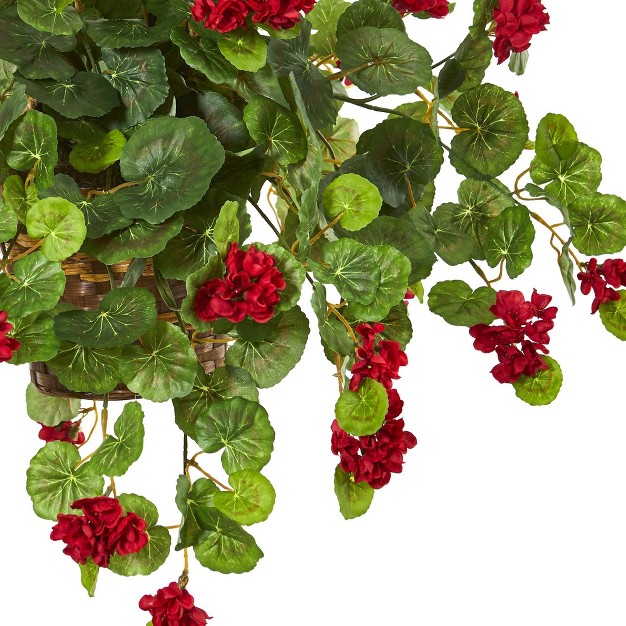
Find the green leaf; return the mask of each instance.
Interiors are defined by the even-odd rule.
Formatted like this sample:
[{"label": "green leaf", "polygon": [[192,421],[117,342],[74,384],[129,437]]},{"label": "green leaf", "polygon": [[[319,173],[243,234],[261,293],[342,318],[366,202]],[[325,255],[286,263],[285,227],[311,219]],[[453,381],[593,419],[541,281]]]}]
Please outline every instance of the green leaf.
[{"label": "green leaf", "polygon": [[558,255],[558,264],[562,278],[573,305],[575,305],[575,296],[577,288],[577,283],[574,277],[574,264],[570,254],[569,253],[569,242],[563,246],[562,252]]},{"label": "green leaf", "polygon": [[530,173],[533,181],[538,184],[547,184],[545,190],[554,196],[561,202],[568,205],[580,197],[595,192],[598,188],[602,179],[601,168],[602,158],[599,152],[583,143],[579,143],[571,157],[561,161],[556,167],[547,166],[537,158],[532,160]]},{"label": "green leaf", "polygon": [[465,80],[466,75],[465,71],[458,60],[454,57],[447,60],[440,72],[437,85],[437,93],[440,98],[444,98],[462,87]]},{"label": "green leaf", "polygon": [[94,597],[100,568],[94,563],[93,559],[89,558],[85,564],[79,564],[81,575],[81,583],[87,592],[90,598]]},{"label": "green leaf", "polygon": [[[451,143],[450,161],[460,174],[474,178],[494,177],[500,175],[516,162],[524,149],[528,136],[528,122],[522,105],[515,95],[495,85],[483,84],[460,95],[450,112],[457,127],[468,129],[454,136]],[[492,158],[495,153],[498,157]]]},{"label": "green leaf", "polygon": [[574,200],[569,206],[569,210],[573,235],[573,244],[581,253],[591,256],[601,255],[619,252],[626,246],[626,202],[617,196],[597,193],[592,193]]},{"label": "green leaf", "polygon": [[391,246],[387,245],[374,246],[369,253],[380,270],[381,275],[379,284],[373,301],[367,305],[360,304],[356,301],[349,304],[350,313],[363,321],[380,321],[388,315],[392,307],[401,302],[409,285],[409,278],[411,271],[411,263],[403,254]]},{"label": "green leaf", "polygon": [[339,502],[340,512],[346,520],[353,519],[363,515],[369,510],[374,497],[375,491],[367,482],[362,482],[356,483],[352,474],[346,472],[338,465],[335,471],[334,480],[335,493]]},{"label": "green leaf", "polygon": [[47,363],[57,376],[62,384],[72,391],[89,393],[99,395],[112,391],[120,381],[121,347],[100,349],[84,347],[68,342],[63,342],[56,357]]},{"label": "green leaf", "polygon": [[170,28],[160,26],[158,22],[155,26],[150,26],[142,19],[100,19],[86,22],[86,29],[87,33],[99,47],[104,49],[127,48],[147,48],[157,43],[168,39]]},{"label": "green leaf", "polygon": [[250,525],[265,521],[273,511],[276,495],[275,491],[269,480],[257,471],[251,470],[242,470],[229,475],[229,483],[234,491],[230,492],[220,491],[213,496],[213,503],[216,508],[231,519],[243,525]]},{"label": "green leaf", "polygon": [[69,257],[80,249],[85,239],[87,231],[83,214],[74,204],[62,198],[51,197],[40,200],[31,207],[26,218],[26,224],[29,236],[36,239],[44,238],[41,248],[43,255],[50,261],[60,261]]},{"label": "green leaf", "polygon": [[358,142],[357,149],[358,154],[366,154],[367,178],[377,186],[385,202],[395,207],[399,206],[407,197],[410,184],[415,194],[418,186],[427,184],[435,179],[443,162],[443,151],[430,127],[415,120],[394,118],[386,120],[379,124],[373,129],[364,132]]},{"label": "green leaf", "polygon": [[157,524],[159,517],[158,509],[153,503],[143,496],[132,494],[121,494],[117,498],[125,513],[133,512],[139,517],[146,521],[148,528],[155,526]]},{"label": "green leaf", "polygon": [[225,258],[232,242],[239,242],[239,223],[237,217],[239,209],[239,203],[232,201],[228,201],[222,207],[215,223],[213,238],[218,251],[222,258]]},{"label": "green leaf", "polygon": [[109,435],[96,451],[91,461],[99,473],[108,476],[121,476],[125,474],[133,463],[139,458],[142,452],[145,431],[143,422],[144,414],[140,404],[136,402],[132,402],[125,405],[121,414],[115,423],[114,430],[115,436]]},{"label": "green leaf", "polygon": [[449,280],[437,283],[431,288],[428,298],[428,306],[432,312],[443,317],[445,321],[452,325],[469,327],[479,324],[489,324],[497,318],[490,312],[490,307],[496,304],[496,291],[489,287],[480,287],[474,290],[462,280]]},{"label": "green leaf", "polygon": [[531,247],[535,237],[535,230],[532,224],[527,208],[519,206],[508,208],[490,222],[483,247],[486,259],[490,267],[496,267],[505,257],[507,274],[511,278],[515,278],[524,272],[532,263],[533,255]]},{"label": "green leaf", "polygon": [[252,138],[260,145],[265,145],[265,152],[266,156],[282,165],[298,162],[307,155],[307,140],[297,116],[279,105],[265,98],[257,98],[248,103],[244,110],[244,120]]},{"label": "green leaf", "polygon": [[346,33],[337,39],[336,53],[342,63],[342,72],[349,72],[349,78],[358,87],[367,93],[381,95],[400,95],[413,93],[418,87],[428,84],[432,77],[431,67],[432,59],[427,50],[413,41],[403,32],[394,28],[383,28],[367,26]]},{"label": "green leaf", "polygon": [[327,306],[327,299],[325,286],[321,283],[315,283],[314,291],[311,300],[312,307],[318,319],[318,327],[323,345],[327,346],[332,352],[336,352],[342,356],[347,356],[353,354],[355,346],[352,339],[344,326],[337,317],[329,313]]},{"label": "green leaf", "polygon": [[251,535],[242,529],[240,525],[220,513],[216,509],[208,510],[206,522],[207,529],[204,539],[198,544],[194,546],[194,552],[197,559],[202,565],[212,570],[226,574],[231,573],[244,573],[252,570],[264,555]]},{"label": "green leaf", "polygon": [[0,241],[7,242],[16,235],[18,228],[18,220],[17,216],[10,206],[5,202],[0,195]]},{"label": "green leaf", "polygon": [[312,37],[312,42],[313,52],[322,57],[328,56],[334,52],[336,44],[336,34],[338,21],[343,12],[351,5],[344,0],[318,0],[311,11],[307,16],[313,27],[317,32]]},{"label": "green leaf", "polygon": [[50,310],[56,305],[64,292],[65,284],[65,275],[59,263],[54,263],[46,259],[41,252],[37,251],[15,262],[13,273],[18,282],[10,280],[5,274],[0,275],[0,310],[9,310],[14,318],[23,317],[37,312]]},{"label": "green leaf", "polygon": [[364,178],[356,174],[344,174],[333,180],[324,190],[322,198],[327,217],[334,219],[340,215],[339,224],[347,230],[352,231],[360,230],[372,222],[378,215],[382,206],[382,198],[376,186]]},{"label": "green leaf", "polygon": [[192,117],[181,119],[169,117],[151,119],[135,131],[123,150],[120,162],[122,176],[129,181],[139,181],[139,185],[116,192],[115,199],[125,216],[132,218],[140,218],[152,224],[161,223],[179,211],[189,209],[201,200],[208,188],[212,178],[224,162],[224,150],[219,142],[209,131],[205,123],[198,118]]},{"label": "green leaf", "polygon": [[24,182],[20,176],[16,175],[11,175],[3,182],[3,193],[4,199],[7,205],[15,214],[20,222],[24,223],[26,219],[26,215],[30,208],[38,199],[38,191],[36,185],[32,183],[26,189]]},{"label": "green leaf", "polygon": [[196,423],[196,442],[206,453],[214,453],[224,449],[221,459],[223,467],[229,475],[242,470],[260,470],[269,462],[273,448],[275,434],[264,408],[256,402],[237,397],[211,404],[199,417]]},{"label": "green leaf", "polygon": [[[22,115],[26,108],[27,102],[25,94],[25,87],[19,84],[13,86],[8,93],[4,94],[4,98],[0,100],[0,139],[3,137],[6,130],[12,123]],[[1,86],[0,92],[6,89]]]},{"label": "green leaf", "polygon": [[18,0],[17,7],[19,15],[24,22],[41,31],[49,32],[55,35],[74,35],[83,28],[83,23],[79,14],[74,6],[68,6],[69,3],[58,2],[58,0]]},{"label": "green leaf", "polygon": [[490,64],[493,57],[492,50],[492,42],[489,38],[486,33],[482,32],[476,38],[469,34],[458,48],[454,57],[459,63],[465,73],[464,80],[458,90],[462,92],[467,91],[476,87],[481,84],[485,76],[486,71]]},{"label": "green leaf", "polygon": [[46,104],[66,118],[74,119],[85,115],[99,117],[107,113],[120,103],[116,91],[103,76],[90,72],[78,72],[73,77],[60,82],[52,79],[34,81],[18,76],[18,80],[25,85],[30,96]]},{"label": "green leaf", "polygon": [[404,350],[410,341],[413,335],[413,328],[407,311],[408,307],[404,303],[400,303],[391,309],[389,315],[381,321],[385,325],[385,329],[381,334],[382,338],[393,341],[397,341],[400,345],[400,348]]},{"label": "green leaf", "polygon": [[119,130],[112,130],[101,139],[93,142],[78,144],[74,147],[70,153],[69,158],[70,163],[78,172],[97,173],[105,169],[119,160],[123,149],[126,144],[126,138]]},{"label": "green leaf", "polygon": [[11,337],[20,343],[20,348],[13,355],[9,363],[16,365],[38,361],[48,361],[56,355],[60,344],[54,332],[54,320],[47,312],[40,312],[24,317],[18,318],[12,321],[14,327],[11,333]]},{"label": "green leaf", "polygon": [[130,344],[152,328],[156,321],[156,310],[154,296],[148,290],[140,288],[117,288],[106,294],[100,303],[97,310],[92,311],[82,310],[75,310],[58,313],[54,325],[57,336],[62,340],[75,341],[81,346],[105,348]]},{"label": "green leaf", "polygon": [[86,143],[98,141],[106,135],[106,129],[95,121],[86,118],[70,119],[65,119],[58,115],[57,122],[57,130],[59,137],[65,138],[78,143]]},{"label": "green leaf", "polygon": [[371,27],[391,29],[395,29],[401,32],[405,32],[405,28],[403,20],[399,12],[393,7],[378,0],[359,0],[347,6],[340,16],[337,23],[337,38],[362,27]]},{"label": "green leaf", "polygon": [[[335,125],[331,128],[324,129],[321,131],[323,135],[332,148],[336,159],[342,161],[346,161],[356,154],[356,147],[359,136],[359,130],[356,121],[348,118],[338,117]],[[327,151],[327,157],[332,158]]]},{"label": "green leaf", "polygon": [[205,478],[200,478],[191,485],[190,480],[184,475],[180,475],[177,484],[176,504],[182,514],[182,518],[178,542],[174,549],[178,550],[196,545],[204,538],[205,530],[204,526],[210,527],[210,511],[213,507],[213,496],[220,490],[213,482]]},{"label": "green leaf", "polygon": [[34,384],[29,383],[26,392],[26,404],[28,416],[33,420],[47,426],[56,426],[64,422],[73,420],[78,414],[80,407],[80,400],[67,397],[60,397],[50,396],[39,391]]},{"label": "green leaf", "polygon": [[30,171],[37,164],[35,182],[41,190],[53,184],[54,168],[57,162],[57,137],[56,124],[52,118],[38,111],[32,110],[26,113],[9,127],[0,146],[9,166],[18,171]]},{"label": "green leaf", "polygon": [[166,72],[164,57],[158,49],[120,50],[113,50],[103,49],[100,67],[102,74],[118,92],[122,103],[122,107],[112,112],[106,120],[109,127],[123,130],[141,123],[150,118],[157,108],[165,102],[170,90]]},{"label": "green leaf", "polygon": [[239,70],[250,72],[256,72],[266,65],[267,57],[267,43],[258,33],[254,28],[243,28],[227,33],[218,40],[219,50],[226,59]]},{"label": "green leaf", "polygon": [[161,224],[151,224],[142,220],[137,220],[129,226],[123,229],[101,237],[97,239],[86,240],[82,249],[85,253],[96,258],[107,265],[115,264],[133,257],[138,258],[148,258],[162,251],[170,239],[180,232],[183,224],[183,216],[176,215]]},{"label": "green leaf", "polygon": [[223,275],[224,270],[219,254],[215,251],[209,258],[208,262],[203,268],[189,275],[186,282],[186,296],[181,305],[181,314],[184,321],[190,324],[197,330],[205,332],[211,332],[214,323],[201,321],[196,314],[194,303],[200,288],[208,281],[219,276]]},{"label": "green leaf", "polygon": [[549,113],[540,122],[537,131],[535,145],[535,151],[540,161],[545,165],[554,169],[559,169],[561,162],[571,158],[574,154],[578,146],[578,136],[572,124],[562,115]]},{"label": "green leaf", "polygon": [[372,256],[372,248],[347,238],[343,238],[339,240],[326,243],[322,249],[321,254],[322,263],[308,262],[315,276],[321,282],[333,284],[345,300],[365,305],[371,304],[376,296],[381,280],[381,271]]},{"label": "green leaf", "polygon": [[389,406],[389,402],[386,390],[382,384],[371,378],[366,378],[361,383],[357,391],[346,390],[340,396],[335,407],[335,415],[340,427],[349,434],[356,436],[372,435],[380,429],[384,422]]},{"label": "green leaf", "polygon": [[620,299],[616,301],[609,301],[600,305],[599,310],[601,321],[607,330],[622,341],[626,341],[626,290],[619,290]]},{"label": "green leaf", "polygon": [[226,364],[244,369],[249,372],[260,388],[266,388],[274,386],[285,378],[301,359],[309,333],[309,324],[306,316],[299,307],[295,306],[291,309],[282,313],[279,318],[277,326],[264,340],[254,341],[239,339],[230,347],[226,354]]},{"label": "green leaf", "polygon": [[101,495],[104,487],[104,480],[102,476],[96,473],[94,466],[88,462],[77,468],[81,458],[80,453],[74,444],[56,441],[47,444],[37,452],[31,461],[27,474],[26,489],[31,498],[36,515],[44,519],[56,520],[58,514],[68,514],[72,512],[70,505],[77,500]]},{"label": "green leaf", "polygon": [[473,24],[470,28],[470,32],[473,37],[475,37],[483,33],[488,24],[490,24],[493,19],[493,10],[498,7],[499,0],[474,0],[473,5],[474,15]]},{"label": "green leaf", "polygon": [[541,406],[549,404],[555,400],[561,388],[563,380],[562,370],[556,360],[548,356],[541,356],[548,367],[546,370],[539,370],[535,376],[529,377],[522,375],[517,382],[512,383],[518,398],[533,406]]}]

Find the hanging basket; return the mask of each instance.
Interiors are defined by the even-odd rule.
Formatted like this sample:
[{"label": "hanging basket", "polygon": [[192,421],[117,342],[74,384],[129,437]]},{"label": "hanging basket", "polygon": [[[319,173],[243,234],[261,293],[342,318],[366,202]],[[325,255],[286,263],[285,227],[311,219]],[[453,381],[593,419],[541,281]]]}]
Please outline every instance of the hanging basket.
[{"label": "hanging basket", "polygon": [[[106,266],[96,259],[81,253],[77,253],[61,263],[66,277],[66,285],[61,301],[85,310],[97,310],[102,300],[111,289],[111,279]],[[32,362],[30,366],[31,381],[39,391],[48,395],[93,400],[101,400],[102,396],[86,393],[70,391],[62,384],[45,362]],[[176,316],[169,309],[161,296],[155,280],[152,260],[148,259],[144,270],[136,285],[149,291],[155,296],[158,318],[165,321],[176,323]],[[226,344],[220,343],[202,342],[194,346],[198,360],[207,374],[224,365]],[[132,400],[141,397],[128,389],[123,383],[109,393],[109,400]],[[130,260],[109,266],[117,287],[120,285],[130,264]],[[14,258],[33,246],[35,241],[22,234],[11,252],[10,258]],[[186,294],[185,282],[176,280],[168,280],[171,290],[177,303],[181,303]],[[211,337],[211,333],[196,333],[196,339],[205,339]],[[189,325],[185,330],[191,338],[194,329]]]}]

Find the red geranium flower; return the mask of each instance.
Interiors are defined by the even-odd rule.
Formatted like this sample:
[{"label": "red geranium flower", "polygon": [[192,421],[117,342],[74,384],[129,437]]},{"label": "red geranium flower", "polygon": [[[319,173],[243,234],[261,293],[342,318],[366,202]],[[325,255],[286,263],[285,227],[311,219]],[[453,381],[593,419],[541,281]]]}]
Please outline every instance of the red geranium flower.
[{"label": "red geranium flower", "polygon": [[7,322],[8,314],[5,310],[0,311],[0,363],[9,361],[12,357],[14,352],[20,348],[20,343],[15,339],[7,337],[7,334],[13,329],[13,325]]},{"label": "red geranium flower", "polygon": [[177,583],[171,582],[168,586],[157,591],[156,596],[144,595],[139,602],[139,608],[151,614],[153,626],[204,626],[208,620],[212,619],[205,611],[195,606],[194,599],[186,590],[181,588]]},{"label": "red geranium flower", "polygon": [[591,309],[592,315],[598,311],[600,305],[610,301],[616,301],[620,300],[620,294],[612,287],[626,286],[626,262],[620,259],[607,259],[600,268],[596,258],[591,258],[587,264],[586,272],[579,272],[577,276],[581,283],[581,291],[584,295],[588,295],[593,289],[594,294],[594,298]]},{"label": "red geranium flower", "polygon": [[427,12],[431,17],[438,18],[443,18],[449,14],[449,0],[393,0],[392,4],[401,14]]},{"label": "red geranium flower", "polygon": [[45,442],[60,441],[70,443],[76,445],[82,445],[85,441],[85,434],[80,430],[81,424],[80,420],[76,422],[69,421],[63,422],[55,426],[47,426],[42,424],[38,437]]},{"label": "red geranium flower", "polygon": [[199,22],[204,22],[204,27],[222,33],[226,33],[244,25],[249,10],[245,3],[241,0],[195,0],[194,4],[191,10],[194,19]]}]

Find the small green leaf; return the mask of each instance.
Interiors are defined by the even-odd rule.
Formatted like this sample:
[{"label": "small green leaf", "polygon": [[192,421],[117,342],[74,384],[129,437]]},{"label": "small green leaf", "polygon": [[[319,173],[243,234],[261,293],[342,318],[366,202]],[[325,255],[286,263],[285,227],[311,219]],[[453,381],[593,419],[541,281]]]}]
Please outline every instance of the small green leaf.
[{"label": "small green leaf", "polygon": [[258,33],[254,28],[242,28],[228,33],[218,40],[219,50],[227,60],[239,70],[250,72],[256,72],[266,65],[267,57],[267,43]]},{"label": "small green leaf", "polygon": [[80,409],[80,400],[67,397],[60,397],[50,396],[39,391],[34,384],[29,383],[26,392],[26,398],[27,414],[31,419],[44,425],[52,427],[60,424],[64,422],[73,420],[77,416]]},{"label": "small green leaf", "polygon": [[11,332],[11,337],[20,343],[20,348],[13,355],[9,363],[16,365],[38,361],[48,361],[56,355],[60,345],[54,331],[54,319],[46,312],[41,312],[12,320],[14,328]]},{"label": "small green leaf", "polygon": [[606,329],[612,334],[621,340],[626,342],[626,290],[619,290],[620,299],[616,301],[609,301],[600,305],[599,310],[601,320]]},{"label": "small green leaf", "polygon": [[177,481],[176,505],[182,514],[182,518],[178,542],[174,549],[178,550],[196,545],[204,538],[206,525],[210,530],[210,511],[213,507],[213,497],[220,490],[213,482],[205,478],[200,478],[191,485],[189,478],[182,474]]},{"label": "small green leaf", "polygon": [[358,391],[347,390],[342,393],[335,406],[335,413],[339,426],[348,433],[355,436],[371,435],[377,432],[384,422],[389,406],[389,402],[387,392],[381,383],[371,378],[366,378],[359,386]]},{"label": "small green leaf", "polygon": [[97,173],[105,169],[119,160],[123,149],[126,143],[126,138],[119,130],[112,130],[101,139],[93,142],[78,144],[74,147],[70,153],[69,158],[71,164],[78,172]]},{"label": "small green leaf", "polygon": [[569,253],[569,243],[566,243],[558,257],[558,263],[562,278],[573,305],[575,305],[575,296],[577,288],[577,283],[574,277],[574,264],[570,254]]},{"label": "small green leaf", "polygon": [[213,237],[218,251],[223,258],[225,258],[232,242],[239,242],[239,224],[237,216],[239,208],[239,203],[232,201],[228,201],[222,207],[215,223],[215,227]]},{"label": "small green leaf", "polygon": [[26,189],[24,182],[20,176],[16,175],[10,175],[3,183],[3,196],[7,206],[15,213],[20,223],[25,223],[26,216],[31,206],[37,202],[38,198],[38,191],[36,185],[32,183]]},{"label": "small green leaf", "polygon": [[79,564],[81,576],[81,583],[87,592],[90,598],[94,598],[100,568],[94,563],[93,559],[89,558],[85,564]]},{"label": "small green leaf", "polygon": [[8,88],[10,91],[4,94],[4,98],[0,102],[0,139],[2,139],[6,130],[15,120],[19,118],[26,109],[27,103],[24,86],[19,84],[14,86],[0,87],[3,91]]},{"label": "small green leaf", "polygon": [[378,215],[382,206],[382,198],[376,186],[364,178],[356,174],[345,174],[332,181],[324,190],[322,198],[326,214],[331,220],[341,215],[339,224],[348,231],[357,231],[371,223]]},{"label": "small green leaf", "polygon": [[0,195],[0,241],[6,242],[13,238],[16,234],[18,229],[18,220],[17,216],[11,207],[10,207]]},{"label": "small green leaf", "polygon": [[98,472],[107,476],[123,476],[129,468],[140,456],[143,450],[144,430],[143,420],[144,414],[140,404],[136,401],[125,405],[121,414],[115,423],[114,430],[115,436],[109,435],[96,451],[91,461]]},{"label": "small green leaf", "polygon": [[204,267],[193,273],[187,278],[186,285],[186,296],[181,305],[181,313],[184,321],[190,324],[197,330],[208,332],[212,331],[213,323],[200,320],[196,314],[194,304],[198,293],[202,286],[208,281],[219,276],[223,276],[223,265],[217,251],[214,251],[209,258],[208,262]]},{"label": "small green leaf", "polygon": [[541,120],[538,127],[535,144],[535,151],[541,162],[549,167],[557,169],[562,162],[573,156],[578,146],[578,136],[572,124],[562,115],[550,113]]},{"label": "small green leaf", "polygon": [[356,483],[352,474],[346,472],[338,465],[335,471],[334,480],[335,493],[339,502],[340,512],[346,520],[353,519],[363,515],[369,510],[374,497],[375,491],[367,482],[362,482]]},{"label": "small green leaf", "polygon": [[496,318],[489,310],[496,302],[496,293],[494,289],[487,287],[480,287],[474,291],[471,287],[461,280],[441,281],[433,286],[428,296],[428,306],[432,312],[443,317],[445,321],[452,325],[469,327],[479,324],[489,324]]},{"label": "small green leaf", "polygon": [[518,381],[512,383],[518,397],[525,402],[533,406],[541,406],[549,404],[555,400],[561,388],[563,380],[562,370],[556,360],[548,356],[541,356],[548,367],[546,370],[540,370],[533,377],[521,376]]},{"label": "small green leaf", "polygon": [[32,500],[35,514],[44,519],[56,520],[58,514],[67,514],[72,512],[70,505],[77,500],[101,495],[104,487],[104,478],[97,473],[93,465],[88,462],[77,467],[81,460],[80,453],[74,444],[56,441],[47,444],[34,456],[27,471],[27,478],[26,489]]},{"label": "small green leaf", "polygon": [[334,53],[336,44],[336,33],[338,24],[338,20],[342,14],[351,4],[343,0],[318,0],[311,11],[307,16],[313,27],[317,31],[312,37],[312,51],[321,57],[324,57]]},{"label": "small green leaf", "polygon": [[346,328],[336,316],[329,313],[327,306],[327,298],[325,285],[316,282],[311,300],[312,307],[317,317],[320,336],[322,340],[323,345],[343,356],[347,356],[353,353],[355,345]]},{"label": "small green leaf", "polygon": [[251,470],[242,470],[229,475],[229,483],[234,491],[230,492],[220,491],[213,496],[213,503],[216,508],[233,520],[243,525],[250,525],[265,521],[273,511],[276,495],[275,491],[269,480],[257,471]]}]

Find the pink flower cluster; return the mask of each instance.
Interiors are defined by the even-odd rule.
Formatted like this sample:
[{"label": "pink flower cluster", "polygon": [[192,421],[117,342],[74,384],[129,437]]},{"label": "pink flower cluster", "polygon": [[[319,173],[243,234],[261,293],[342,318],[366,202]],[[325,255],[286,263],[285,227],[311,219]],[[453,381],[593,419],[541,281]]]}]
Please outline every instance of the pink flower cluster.
[{"label": "pink flower cluster", "polygon": [[592,314],[597,312],[600,305],[610,301],[616,301],[620,300],[620,295],[615,289],[621,286],[626,286],[626,262],[621,259],[607,259],[600,267],[596,258],[592,258],[587,264],[586,271],[578,273],[577,277],[581,282],[581,291],[584,295],[588,295],[593,289],[594,295],[594,299],[592,303]]},{"label": "pink flower cluster", "polygon": [[13,330],[13,325],[7,322],[8,314],[6,311],[0,311],[0,363],[9,361],[12,357],[14,352],[18,350],[21,344],[16,340],[7,336],[8,333]]}]

